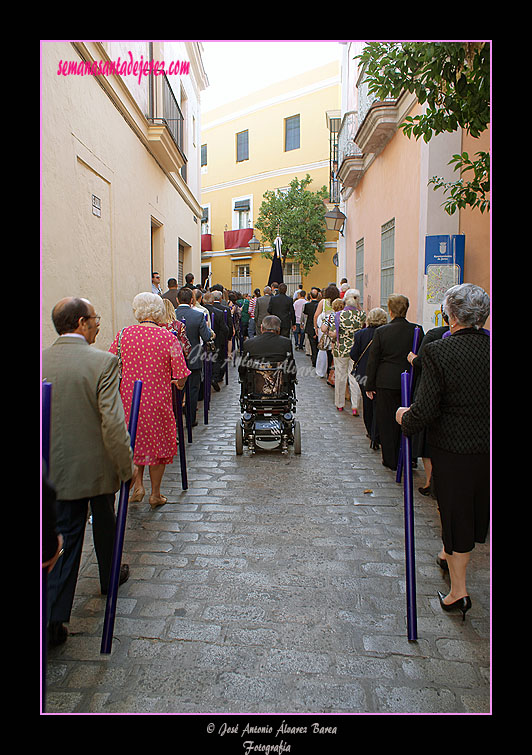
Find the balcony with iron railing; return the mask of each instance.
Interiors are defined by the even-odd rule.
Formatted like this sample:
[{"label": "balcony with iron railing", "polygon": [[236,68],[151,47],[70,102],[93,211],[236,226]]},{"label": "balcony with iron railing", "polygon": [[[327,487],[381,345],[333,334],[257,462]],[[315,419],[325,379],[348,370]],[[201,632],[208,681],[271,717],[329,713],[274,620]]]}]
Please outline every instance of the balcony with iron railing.
[{"label": "balcony with iron railing", "polygon": [[369,89],[369,82],[366,76],[365,68],[363,68],[357,80],[357,109],[346,112],[342,119],[338,136],[338,177],[344,189],[352,189],[359,183],[368,165],[368,156],[377,156],[396,133],[399,124],[412,101],[402,95],[398,99],[388,98],[379,101]]},{"label": "balcony with iron railing", "polygon": [[162,75],[155,77],[151,73],[150,78],[150,114],[148,118],[148,138],[154,153],[164,167],[171,172],[180,172],[185,182],[187,177],[187,160],[184,148],[184,118],[166,75]]},{"label": "balcony with iron railing", "polygon": [[358,129],[355,135],[355,140],[362,153],[378,155],[398,130],[399,117],[397,105],[398,101],[394,98],[386,98],[380,101],[369,89],[369,82],[366,76],[366,70],[364,66],[357,81],[358,121]]},{"label": "balcony with iron railing", "polygon": [[343,117],[338,136],[338,177],[343,187],[354,188],[360,180],[364,172],[364,160],[362,152],[355,142],[354,139],[358,129],[358,117],[356,111],[348,111]]},{"label": "balcony with iron railing", "polygon": [[252,293],[252,280],[250,275],[239,276],[237,275],[233,275],[231,280],[232,290],[239,293],[243,295]]}]

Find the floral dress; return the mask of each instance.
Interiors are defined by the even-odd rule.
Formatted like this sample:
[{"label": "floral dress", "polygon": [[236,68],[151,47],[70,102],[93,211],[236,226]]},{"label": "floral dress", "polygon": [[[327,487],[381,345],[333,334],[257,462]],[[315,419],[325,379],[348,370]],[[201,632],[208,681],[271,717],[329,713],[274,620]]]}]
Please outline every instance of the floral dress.
[{"label": "floral dress", "polygon": [[[123,329],[121,344],[122,377],[120,389],[126,420],[128,424],[135,380],[142,380],[142,387],[137,430],[134,448],[134,463],[139,466],[165,464],[170,464],[177,453],[176,424],[173,409],[171,379],[181,379],[189,375],[182,349],[176,336],[165,328],[138,324]],[[119,332],[109,350],[111,353],[118,354]]]}]

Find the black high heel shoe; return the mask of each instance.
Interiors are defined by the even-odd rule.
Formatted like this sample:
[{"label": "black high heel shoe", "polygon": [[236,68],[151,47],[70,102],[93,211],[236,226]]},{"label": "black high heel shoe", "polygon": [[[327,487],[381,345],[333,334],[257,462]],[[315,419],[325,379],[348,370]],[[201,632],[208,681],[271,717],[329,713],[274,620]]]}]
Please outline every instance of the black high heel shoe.
[{"label": "black high heel shoe", "polygon": [[438,595],[441,607],[445,611],[451,611],[457,609],[461,611],[463,615],[461,620],[465,621],[465,613],[471,608],[472,604],[471,600],[469,596],[465,596],[450,604],[445,604],[444,601],[445,596],[438,590]]}]

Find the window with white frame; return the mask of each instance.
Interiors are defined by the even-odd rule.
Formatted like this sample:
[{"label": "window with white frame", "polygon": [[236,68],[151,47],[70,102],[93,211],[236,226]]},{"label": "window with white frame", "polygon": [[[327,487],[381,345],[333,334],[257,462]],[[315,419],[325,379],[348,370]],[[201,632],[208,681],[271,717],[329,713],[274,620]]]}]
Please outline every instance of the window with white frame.
[{"label": "window with white frame", "polygon": [[202,208],[201,229],[201,234],[210,234],[210,206],[205,206]]},{"label": "window with white frame", "polygon": [[240,278],[249,277],[250,275],[250,265],[248,264],[239,264],[235,265],[235,276]]},{"label": "window with white frame", "polygon": [[252,204],[251,197],[241,197],[233,199],[233,203],[232,207],[233,211],[233,230],[243,229],[252,227],[251,219],[252,217]]},{"label": "window with white frame", "polygon": [[285,151],[297,149],[300,147],[300,115],[295,115],[285,119]]}]

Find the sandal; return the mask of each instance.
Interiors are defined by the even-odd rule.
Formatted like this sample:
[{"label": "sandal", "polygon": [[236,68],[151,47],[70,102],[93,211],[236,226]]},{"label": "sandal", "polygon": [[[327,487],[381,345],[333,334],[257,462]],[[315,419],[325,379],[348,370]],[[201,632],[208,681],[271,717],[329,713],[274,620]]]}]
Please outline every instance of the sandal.
[{"label": "sandal", "polygon": [[149,499],[149,502],[152,509],[154,509],[158,507],[159,506],[163,505],[167,502],[167,498],[161,495],[159,497],[151,495]]}]

